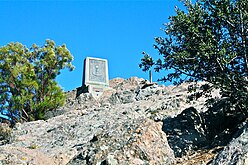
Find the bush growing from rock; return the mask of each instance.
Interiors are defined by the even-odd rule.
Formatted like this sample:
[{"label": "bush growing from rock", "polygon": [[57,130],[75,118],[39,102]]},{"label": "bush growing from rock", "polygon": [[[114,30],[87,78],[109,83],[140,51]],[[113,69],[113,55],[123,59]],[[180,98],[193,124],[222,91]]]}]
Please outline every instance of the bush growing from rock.
[{"label": "bush growing from rock", "polygon": [[13,114],[17,109],[20,119],[28,121],[40,119],[43,119],[45,111],[55,109],[58,107],[63,105],[65,101],[65,97],[62,90],[55,80],[55,78],[59,75],[61,70],[65,68],[73,69],[72,61],[73,57],[65,45],[60,46],[56,46],[54,41],[50,40],[46,40],[44,46],[40,47],[35,44],[34,43],[30,49],[20,43],[10,43],[0,48],[0,104],[0,111],[6,109]]},{"label": "bush growing from rock", "polygon": [[[212,89],[219,88],[223,99],[226,101],[226,106],[230,107],[226,113],[232,114],[243,113],[247,116],[248,102],[248,15],[248,0],[200,0],[194,3],[188,0],[182,0],[187,10],[181,10],[176,7],[176,15],[169,17],[170,21],[163,30],[166,34],[166,38],[158,37],[154,39],[156,43],[154,46],[162,57],[156,60],[146,53],[141,60],[140,68],[147,71],[153,67],[156,73],[164,69],[169,73],[164,77],[159,80],[164,81],[171,81],[175,84],[180,84],[186,81],[195,82],[204,81],[210,83],[203,86],[201,91],[194,94],[195,99],[201,97],[203,94],[208,95]],[[191,86],[190,91],[196,91],[195,86]]]}]

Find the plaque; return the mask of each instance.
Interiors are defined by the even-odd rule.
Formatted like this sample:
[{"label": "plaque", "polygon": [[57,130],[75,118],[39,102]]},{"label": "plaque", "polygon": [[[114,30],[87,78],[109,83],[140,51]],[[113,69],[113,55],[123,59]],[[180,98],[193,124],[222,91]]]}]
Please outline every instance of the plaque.
[{"label": "plaque", "polygon": [[111,88],[109,88],[108,69],[108,63],[106,59],[95,58],[91,57],[87,57],[85,60],[84,64],[84,68],[83,85],[84,86],[88,88],[88,92],[90,93],[96,98],[100,97],[100,95],[106,90]]},{"label": "plaque", "polygon": [[91,59],[89,59],[89,81],[99,82],[104,83],[106,83],[106,66],[105,61],[101,60]]}]

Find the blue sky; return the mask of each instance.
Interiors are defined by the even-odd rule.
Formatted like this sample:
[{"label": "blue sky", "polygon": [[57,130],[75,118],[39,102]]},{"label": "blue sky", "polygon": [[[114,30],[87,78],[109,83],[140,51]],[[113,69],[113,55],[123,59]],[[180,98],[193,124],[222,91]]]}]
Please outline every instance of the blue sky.
[{"label": "blue sky", "polygon": [[[142,57],[142,52],[144,51],[154,56],[158,55],[157,51],[153,49],[154,37],[165,35],[160,29],[164,26],[162,24],[168,22],[168,16],[175,15],[174,6],[182,7],[181,3],[177,0],[107,0],[61,1],[3,1],[0,0],[0,46],[3,46],[10,42],[20,42],[28,47],[35,43],[42,46],[47,38],[55,41],[57,45],[66,44],[71,53],[74,57],[73,63],[76,68],[72,73],[65,70],[58,76],[57,80],[65,91],[74,89],[82,85],[83,61],[87,56],[107,59],[109,63],[109,75],[110,79],[117,77],[127,78],[135,76],[148,79],[148,73],[143,73],[138,66]],[[154,81],[163,75],[161,74],[154,74]]]}]

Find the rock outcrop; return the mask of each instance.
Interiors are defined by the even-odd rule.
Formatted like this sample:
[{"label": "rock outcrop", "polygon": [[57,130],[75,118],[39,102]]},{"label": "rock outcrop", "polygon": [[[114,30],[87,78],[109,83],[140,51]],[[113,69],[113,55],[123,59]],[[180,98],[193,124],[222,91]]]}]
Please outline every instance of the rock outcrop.
[{"label": "rock outcrop", "polygon": [[248,125],[246,120],[243,124],[244,124],[234,137],[235,137],[228,145],[224,147],[223,151],[220,152],[211,163],[211,165],[228,165],[226,164],[247,165],[248,163]]},{"label": "rock outcrop", "polygon": [[[151,84],[145,80],[135,77],[128,79],[117,78],[110,81],[110,85],[112,89],[105,91],[97,101],[88,93],[81,93],[82,89],[78,88],[67,93],[66,105],[59,109],[53,111],[47,112],[45,121],[37,121],[17,124],[13,130],[7,144],[3,142],[0,146],[0,164],[42,164],[40,165],[65,164],[71,165],[80,164],[98,164],[96,165],[109,164],[113,165],[122,164],[194,164],[203,164],[220,162],[224,162],[223,158],[229,153],[230,155],[233,145],[241,146],[235,148],[235,153],[238,160],[230,159],[233,162],[246,162],[247,160],[236,155],[247,156],[246,128],[241,134],[235,134],[237,139],[229,143],[229,139],[234,137],[233,130],[240,131],[235,124],[225,124],[225,122],[232,123],[236,118],[227,117],[222,115],[221,111],[214,111],[217,109],[207,107],[205,104],[207,98],[203,97],[195,101],[189,102],[187,98],[190,94],[187,92],[188,84],[183,84],[179,86],[165,86],[154,83]],[[214,99],[219,99],[218,89],[212,93]],[[222,148],[228,143],[229,147]]]}]

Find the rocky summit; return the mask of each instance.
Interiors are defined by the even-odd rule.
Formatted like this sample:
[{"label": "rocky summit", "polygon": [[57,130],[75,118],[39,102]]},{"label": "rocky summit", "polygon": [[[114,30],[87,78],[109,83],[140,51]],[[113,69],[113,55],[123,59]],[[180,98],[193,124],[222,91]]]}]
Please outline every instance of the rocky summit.
[{"label": "rocky summit", "polygon": [[66,92],[67,97],[65,106],[59,109],[47,112],[45,120],[22,123],[17,123],[13,130],[9,130],[2,125],[0,131],[0,164],[59,165],[105,165],[165,165],[182,164],[189,165],[194,164],[203,165],[207,164],[218,165],[236,164],[243,165],[248,164],[248,135],[247,120],[240,116],[230,116],[224,113],[225,102],[220,99],[219,90],[214,90],[211,97],[215,100],[219,100],[213,107],[206,104],[207,97],[202,97],[197,100],[189,101],[189,96],[191,95],[188,91],[189,84],[186,83],[179,86],[166,86],[155,83],[150,83],[142,78],[133,77],[128,79],[117,78],[110,81],[110,89],[104,92],[97,100],[89,93],[84,93],[80,87],[72,91]]}]

